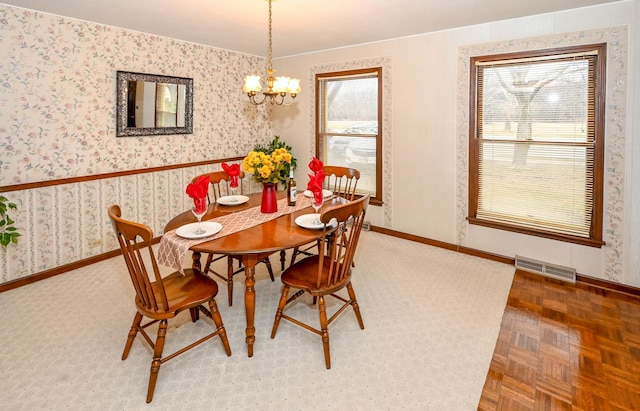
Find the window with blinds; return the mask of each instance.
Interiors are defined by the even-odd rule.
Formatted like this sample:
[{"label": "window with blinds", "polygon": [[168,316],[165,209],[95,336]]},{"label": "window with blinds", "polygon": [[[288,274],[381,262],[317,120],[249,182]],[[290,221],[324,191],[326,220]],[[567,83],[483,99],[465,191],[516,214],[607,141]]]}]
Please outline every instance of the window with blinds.
[{"label": "window with blinds", "polygon": [[494,56],[472,57],[471,62],[472,83],[471,92],[472,110],[470,136],[470,199],[469,223],[483,225],[595,246],[602,246],[602,191],[604,127],[605,44]]}]

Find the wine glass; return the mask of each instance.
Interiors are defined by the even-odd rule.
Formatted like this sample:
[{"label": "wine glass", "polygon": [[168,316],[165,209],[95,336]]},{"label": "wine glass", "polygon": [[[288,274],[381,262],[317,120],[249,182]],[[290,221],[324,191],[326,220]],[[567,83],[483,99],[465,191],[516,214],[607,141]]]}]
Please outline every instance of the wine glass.
[{"label": "wine glass", "polygon": [[313,194],[312,207],[314,208],[316,217],[314,221],[312,223],[313,225],[317,225],[321,224],[321,221],[319,220],[319,216],[318,212],[322,205],[323,205],[324,199],[324,195],[322,190],[318,191],[314,191]]},{"label": "wine glass", "polygon": [[231,198],[228,202],[236,202],[238,201],[236,197],[235,198],[235,194],[238,188],[238,176],[230,176],[230,181],[229,186],[231,193]]},{"label": "wine glass", "polygon": [[194,204],[191,210],[194,215],[198,221],[197,229],[192,233],[196,235],[201,235],[206,233],[206,230],[202,229],[201,225],[201,221],[202,217],[206,214],[208,207],[208,198],[207,196],[199,198],[194,198]]}]

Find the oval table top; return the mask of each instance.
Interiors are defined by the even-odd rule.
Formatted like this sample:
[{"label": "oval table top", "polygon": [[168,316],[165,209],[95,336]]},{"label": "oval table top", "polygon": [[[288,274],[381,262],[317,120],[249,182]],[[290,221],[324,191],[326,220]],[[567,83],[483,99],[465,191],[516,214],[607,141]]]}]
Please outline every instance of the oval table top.
[{"label": "oval table top", "polygon": [[[296,217],[314,212],[311,206],[288,214],[287,213],[274,219],[246,229],[208,241],[193,245],[190,250],[199,252],[237,255],[271,253],[307,244],[322,237],[323,229],[309,229],[298,226],[295,222]],[[209,220],[232,213],[242,211],[260,205],[261,193],[248,194],[249,201],[239,206],[226,206],[215,203],[210,205],[202,221]],[[168,222],[165,227],[165,232],[175,229],[183,225],[197,221],[191,211],[185,211]],[[320,211],[329,207],[342,204],[348,200],[339,197],[334,197],[324,203]],[[286,192],[277,192],[278,199],[284,198]]]}]

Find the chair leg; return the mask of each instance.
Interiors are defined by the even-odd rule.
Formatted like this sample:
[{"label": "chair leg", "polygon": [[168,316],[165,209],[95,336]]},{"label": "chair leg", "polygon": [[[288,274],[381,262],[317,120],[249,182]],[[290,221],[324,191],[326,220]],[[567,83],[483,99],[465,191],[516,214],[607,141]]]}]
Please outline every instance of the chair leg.
[{"label": "chair leg", "polygon": [[293,250],[291,258],[290,267],[294,265],[297,255],[299,251],[299,247],[295,247]]},{"label": "chair leg", "polygon": [[281,271],[284,271],[285,268],[286,254],[285,250],[281,250],[280,253]]},{"label": "chair leg", "polygon": [[351,303],[355,313],[361,329],[364,329],[364,325],[363,322],[359,308],[353,288],[351,283],[347,283],[347,288]]},{"label": "chair leg", "polygon": [[261,261],[263,261],[267,267],[272,283],[274,280],[274,275],[269,257],[268,257]]},{"label": "chair leg", "polygon": [[126,360],[130,351],[132,344],[135,339],[141,322],[143,317],[140,313],[136,312],[125,346],[122,357],[122,360]]},{"label": "chair leg", "polygon": [[197,307],[193,308],[190,308],[190,313],[192,321],[192,322],[196,322],[199,318],[199,311]]},{"label": "chair leg", "polygon": [[210,271],[210,267],[212,263],[213,259],[213,254],[209,252],[203,273],[206,274]]},{"label": "chair leg", "polygon": [[286,304],[289,291],[290,287],[285,285],[283,288],[281,297],[279,301],[278,307],[276,312],[273,326],[271,336],[272,340],[275,337],[284,308]]},{"label": "chair leg", "polygon": [[228,301],[228,305],[232,307],[233,299],[233,278],[234,272],[233,263],[233,259],[232,257],[228,257],[227,278]]},{"label": "chair leg", "polygon": [[[307,250],[299,251],[299,247],[295,247],[292,254],[291,259],[290,266],[294,265],[296,258],[298,254],[303,254],[307,256],[311,256],[312,254]],[[318,246],[317,254],[319,254],[321,245],[321,240],[317,240],[317,248]]]},{"label": "chair leg", "polygon": [[149,382],[146,402],[149,403],[152,401],[155,388],[160,367],[162,363],[162,354],[164,346],[167,329],[167,320],[162,320],[159,324],[154,350],[154,354],[151,365]]},{"label": "chair leg", "polygon": [[231,356],[231,352],[229,343],[220,313],[219,313],[216,302],[213,299],[209,301],[209,305],[213,320],[215,324],[226,353],[229,356]]},{"label": "chair leg", "polygon": [[319,296],[318,300],[319,312],[320,323],[321,329],[321,334],[323,345],[326,368],[329,369],[331,368],[330,353],[329,337],[328,328],[328,323],[324,296]]}]

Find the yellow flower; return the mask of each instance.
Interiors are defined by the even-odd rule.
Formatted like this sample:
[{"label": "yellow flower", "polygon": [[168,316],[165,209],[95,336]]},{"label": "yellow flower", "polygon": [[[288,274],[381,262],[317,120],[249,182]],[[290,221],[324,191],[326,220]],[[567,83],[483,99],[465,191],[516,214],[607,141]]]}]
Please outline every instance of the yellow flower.
[{"label": "yellow flower", "polygon": [[276,183],[284,180],[288,176],[284,176],[285,164],[291,164],[292,160],[292,156],[286,148],[277,148],[271,154],[260,151],[253,151],[249,152],[242,162],[242,167],[245,172],[252,174],[254,179],[260,183]]}]

